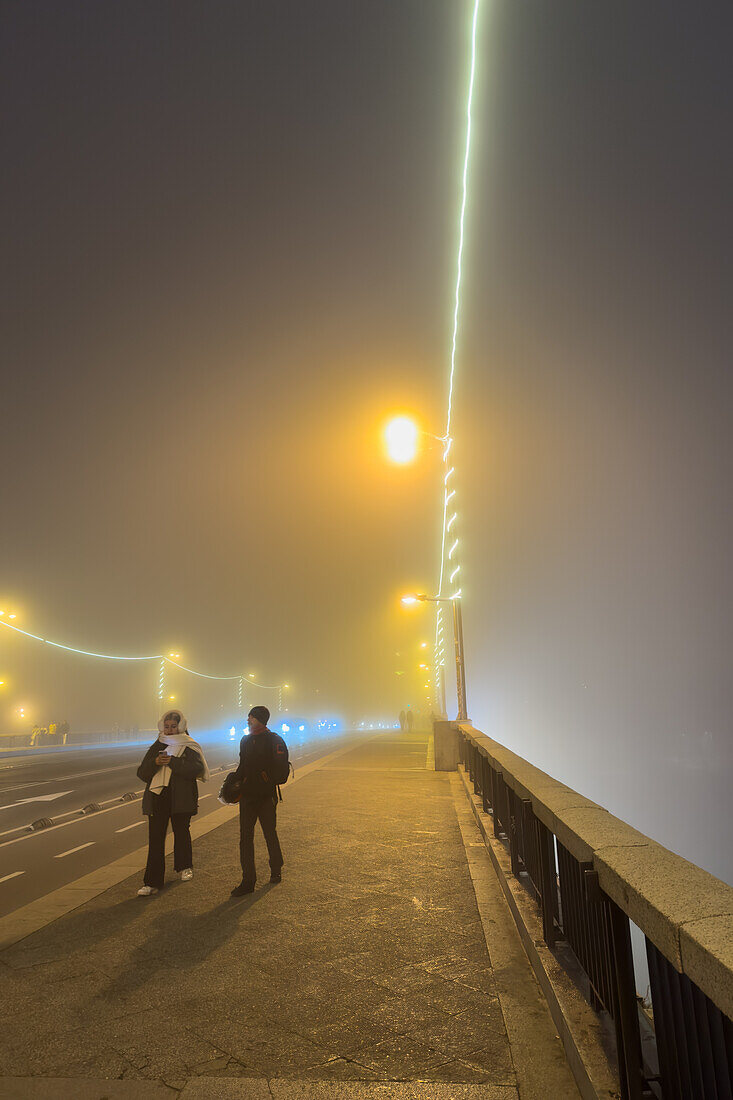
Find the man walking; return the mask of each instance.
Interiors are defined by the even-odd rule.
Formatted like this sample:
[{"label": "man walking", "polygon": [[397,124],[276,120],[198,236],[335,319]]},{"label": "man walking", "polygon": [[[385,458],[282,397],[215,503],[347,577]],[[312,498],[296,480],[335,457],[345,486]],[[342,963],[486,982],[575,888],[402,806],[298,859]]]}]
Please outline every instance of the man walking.
[{"label": "man walking", "polygon": [[267,844],[272,883],[280,883],[283,860],[276,828],[277,784],[282,781],[282,769],[288,767],[287,747],[283,739],[266,727],[271,714],[266,706],[254,706],[248,714],[249,734],[243,737],[240,744],[240,762],[234,776],[242,783],[239,805],[240,825],[240,856],[242,871],[242,882],[230,892],[234,898],[254,892],[256,880],[254,849],[254,829],[258,819]]}]

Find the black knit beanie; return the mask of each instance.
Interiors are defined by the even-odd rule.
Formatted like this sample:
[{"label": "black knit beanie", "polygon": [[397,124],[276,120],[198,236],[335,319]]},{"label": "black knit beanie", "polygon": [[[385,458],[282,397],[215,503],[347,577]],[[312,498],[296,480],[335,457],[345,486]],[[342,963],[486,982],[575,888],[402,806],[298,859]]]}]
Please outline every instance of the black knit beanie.
[{"label": "black knit beanie", "polygon": [[270,711],[266,706],[258,705],[250,709],[249,716],[254,718],[264,726],[267,726],[270,718]]}]

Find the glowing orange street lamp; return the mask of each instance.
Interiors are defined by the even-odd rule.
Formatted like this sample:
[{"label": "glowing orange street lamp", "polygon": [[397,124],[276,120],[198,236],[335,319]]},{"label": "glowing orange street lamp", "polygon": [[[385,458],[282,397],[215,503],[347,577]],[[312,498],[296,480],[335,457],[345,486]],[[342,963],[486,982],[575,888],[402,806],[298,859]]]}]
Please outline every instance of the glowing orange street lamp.
[{"label": "glowing orange street lamp", "polygon": [[402,465],[412,462],[417,457],[420,431],[415,421],[407,416],[399,416],[391,419],[386,425],[384,432],[385,445],[388,457],[393,463]]}]

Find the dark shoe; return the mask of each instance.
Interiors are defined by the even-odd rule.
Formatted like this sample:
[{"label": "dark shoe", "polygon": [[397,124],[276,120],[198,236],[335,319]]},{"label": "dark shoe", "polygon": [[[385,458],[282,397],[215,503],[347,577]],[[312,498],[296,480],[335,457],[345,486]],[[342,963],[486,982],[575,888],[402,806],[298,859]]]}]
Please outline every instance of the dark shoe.
[{"label": "dark shoe", "polygon": [[232,890],[230,896],[235,897],[240,897],[254,892],[255,884],[247,885],[249,884],[241,883]]},{"label": "dark shoe", "polygon": [[270,878],[270,883],[277,884],[281,883],[282,879],[282,875],[281,872],[272,872]]}]

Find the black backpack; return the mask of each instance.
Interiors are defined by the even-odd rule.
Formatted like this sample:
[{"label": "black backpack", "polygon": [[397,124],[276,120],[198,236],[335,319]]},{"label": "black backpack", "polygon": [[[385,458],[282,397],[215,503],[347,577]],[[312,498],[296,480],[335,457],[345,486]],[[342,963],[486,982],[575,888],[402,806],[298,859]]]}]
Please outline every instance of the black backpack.
[{"label": "black backpack", "polygon": [[272,735],[273,758],[272,773],[271,777],[277,786],[284,785],[294,770],[292,765],[289,760],[289,755],[287,746],[283,739],[277,734]]}]

